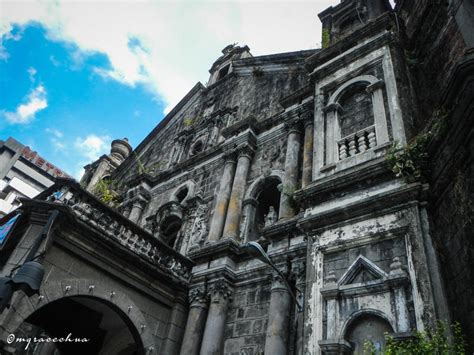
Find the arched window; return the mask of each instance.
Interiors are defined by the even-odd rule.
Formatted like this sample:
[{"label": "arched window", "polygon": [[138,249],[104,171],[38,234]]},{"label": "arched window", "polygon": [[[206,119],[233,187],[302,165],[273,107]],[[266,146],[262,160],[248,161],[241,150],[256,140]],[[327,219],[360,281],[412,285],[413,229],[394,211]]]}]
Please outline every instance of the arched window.
[{"label": "arched window", "polygon": [[367,83],[357,83],[345,89],[339,100],[342,110],[339,120],[342,137],[346,137],[374,124],[374,116],[371,96],[366,92]]},{"label": "arched window", "polygon": [[386,345],[385,337],[385,333],[391,333],[393,330],[389,323],[381,317],[373,314],[362,314],[353,321],[350,324],[346,332],[345,339],[352,345],[353,353],[356,354],[364,354],[364,347],[365,343],[369,342],[372,344],[376,354],[381,354]]},{"label": "arched window", "polygon": [[371,75],[363,75],[347,81],[334,91],[328,101],[328,105],[323,109],[325,116],[325,164],[330,164],[353,156],[388,142],[389,138],[383,96],[383,82]]}]

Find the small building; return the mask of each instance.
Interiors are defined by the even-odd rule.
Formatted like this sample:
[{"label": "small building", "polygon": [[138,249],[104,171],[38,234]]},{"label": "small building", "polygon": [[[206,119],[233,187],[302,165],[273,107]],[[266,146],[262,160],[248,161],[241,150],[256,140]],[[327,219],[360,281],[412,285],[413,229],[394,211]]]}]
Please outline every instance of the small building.
[{"label": "small building", "polygon": [[0,218],[12,211],[20,205],[19,198],[33,198],[46,189],[53,185],[56,177],[67,177],[67,174],[45,159],[40,156],[37,152],[22,144],[10,136],[6,141],[0,140]]}]

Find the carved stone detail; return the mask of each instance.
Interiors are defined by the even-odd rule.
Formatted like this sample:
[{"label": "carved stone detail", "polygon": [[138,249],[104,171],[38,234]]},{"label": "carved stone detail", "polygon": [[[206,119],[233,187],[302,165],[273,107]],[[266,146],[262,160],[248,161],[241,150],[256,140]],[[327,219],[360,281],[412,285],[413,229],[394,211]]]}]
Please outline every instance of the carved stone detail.
[{"label": "carved stone detail", "polygon": [[233,291],[229,284],[226,280],[222,279],[218,279],[218,280],[214,282],[210,285],[208,289],[208,293],[211,298],[212,303],[218,303],[222,300],[227,300],[231,301],[232,299],[232,295]]}]

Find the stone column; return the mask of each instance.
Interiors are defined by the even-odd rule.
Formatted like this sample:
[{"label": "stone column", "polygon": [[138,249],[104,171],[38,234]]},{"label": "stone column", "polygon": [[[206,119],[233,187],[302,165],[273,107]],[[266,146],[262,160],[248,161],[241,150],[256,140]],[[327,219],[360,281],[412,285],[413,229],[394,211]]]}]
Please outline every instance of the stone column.
[{"label": "stone column", "polygon": [[146,185],[138,185],[131,189],[127,193],[127,198],[130,202],[128,203],[131,204],[131,209],[130,213],[128,217],[133,223],[138,223],[141,216],[144,208],[150,199],[149,187]]},{"label": "stone column", "polygon": [[402,264],[397,256],[396,256],[390,266],[389,281],[392,285],[393,290],[394,294],[395,304],[395,308],[397,316],[397,332],[408,332],[410,329],[409,312],[408,314],[407,301],[405,291],[405,284],[408,280],[406,272],[402,269]]},{"label": "stone column", "polygon": [[379,81],[372,84],[365,89],[372,97],[372,101],[374,117],[374,121],[376,138],[377,145],[380,145],[389,142],[389,138],[387,126],[387,121],[385,109],[384,105],[383,94],[382,89],[384,85],[384,81]]},{"label": "stone column", "polygon": [[[293,262],[292,263],[292,275],[295,279],[296,293],[297,299],[300,305],[304,307],[305,284],[306,272],[304,260],[298,260]],[[296,311],[297,323],[295,338],[296,338],[295,351],[295,355],[303,355],[304,339],[304,315],[303,311],[299,311],[295,304]]]},{"label": "stone column", "polygon": [[325,281],[325,288],[324,297],[326,300],[326,326],[327,330],[326,339],[333,340],[337,338],[338,310],[338,301],[337,303],[338,291],[337,278],[334,270],[329,271]]},{"label": "stone column", "polygon": [[224,171],[222,176],[212,219],[208,236],[208,241],[216,241],[221,238],[230,198],[235,172],[236,158],[235,154],[228,154],[225,158],[225,162]]},{"label": "stone column", "polygon": [[279,214],[279,219],[290,218],[295,215],[295,209],[292,203],[292,194],[297,190],[298,186],[299,162],[299,155],[301,143],[301,131],[299,122],[297,122],[287,125],[288,129],[287,147],[286,151],[285,166],[285,172],[282,184]]},{"label": "stone column", "polygon": [[189,296],[189,300],[190,304],[188,316],[180,352],[181,355],[198,355],[205,327],[208,310],[207,300],[208,300],[204,287],[199,288],[190,289]]},{"label": "stone column", "polygon": [[169,328],[168,332],[167,337],[163,346],[162,353],[172,355],[179,355],[180,346],[183,336],[184,328],[186,319],[185,294],[181,293],[176,297],[175,305],[174,304],[169,322]]},{"label": "stone column", "polygon": [[[290,330],[289,325],[290,317],[291,297],[289,292],[285,285],[284,281],[278,273],[274,272],[271,293],[268,324],[267,328],[264,354],[283,355],[287,353],[287,348],[288,338]],[[288,270],[281,270],[284,272]]]},{"label": "stone column", "polygon": [[225,280],[218,280],[210,286],[209,290],[211,299],[208,316],[206,322],[200,354],[203,355],[221,355],[223,352],[223,348],[224,332],[228,307],[231,300],[231,289]]},{"label": "stone column", "polygon": [[132,202],[131,206],[131,210],[129,215],[128,218],[133,222],[137,224],[139,220],[142,214],[142,213],[147,201],[143,197],[139,196],[137,196]]},{"label": "stone column", "polygon": [[253,150],[249,147],[245,147],[239,151],[239,154],[235,176],[232,187],[232,191],[227,212],[223,236],[227,238],[238,239],[239,233],[240,215],[241,217],[242,204],[246,186],[247,177],[250,166]]},{"label": "stone column", "polygon": [[339,151],[338,142],[341,138],[338,115],[342,110],[341,106],[337,103],[333,103],[325,107],[323,110],[326,116],[325,149],[325,161],[324,165],[327,165],[335,163],[339,160]]},{"label": "stone column", "polygon": [[304,122],[304,126],[305,130],[304,134],[303,157],[302,189],[303,188],[310,184],[312,180],[312,175],[313,153],[313,137],[314,133],[313,131],[314,125],[312,116],[309,112],[308,114],[306,114],[310,117],[305,117]]},{"label": "stone column", "polygon": [[254,234],[256,227],[255,223],[256,209],[258,205],[258,201],[254,198],[250,197],[243,201],[243,218],[241,234],[242,240],[244,237],[246,242],[252,240],[250,237]]}]

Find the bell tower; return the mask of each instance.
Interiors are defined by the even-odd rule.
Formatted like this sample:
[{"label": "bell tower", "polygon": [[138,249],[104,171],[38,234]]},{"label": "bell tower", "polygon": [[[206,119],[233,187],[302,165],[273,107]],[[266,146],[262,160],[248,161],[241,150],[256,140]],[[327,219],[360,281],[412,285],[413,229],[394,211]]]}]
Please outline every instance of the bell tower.
[{"label": "bell tower", "polygon": [[341,0],[340,4],[328,8],[318,15],[322,23],[322,48],[325,48],[335,43],[384,13],[392,9],[388,0]]}]

